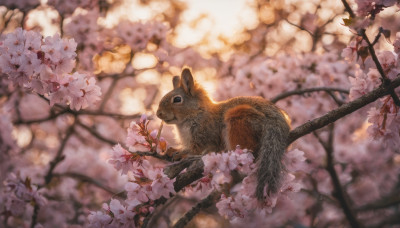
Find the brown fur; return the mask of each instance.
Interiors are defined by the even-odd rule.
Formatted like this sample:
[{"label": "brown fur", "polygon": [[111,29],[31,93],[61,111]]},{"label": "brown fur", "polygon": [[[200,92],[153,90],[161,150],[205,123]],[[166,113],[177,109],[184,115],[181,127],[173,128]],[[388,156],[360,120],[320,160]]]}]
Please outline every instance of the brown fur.
[{"label": "brown fur", "polygon": [[[164,96],[160,102],[157,112],[158,117],[168,123],[176,125],[182,142],[183,147],[182,151],[194,155],[198,155],[207,153],[233,149],[238,145],[242,148],[252,149],[258,161],[258,185],[256,191],[257,199],[263,200],[264,185],[268,184],[268,192],[274,193],[278,190],[284,168],[281,161],[286,148],[286,142],[290,128],[288,123],[280,109],[272,103],[260,97],[236,97],[222,102],[216,103],[212,102],[208,95],[200,85],[194,81],[189,69],[184,69],[180,78],[180,84],[177,76],[173,78],[174,89]],[[182,97],[182,102],[174,103],[173,98],[177,96]]]},{"label": "brown fur", "polygon": [[260,137],[262,132],[262,128],[256,126],[251,122],[258,122],[265,118],[263,114],[250,106],[251,105],[238,105],[234,107],[227,110],[224,116],[224,120],[226,124],[226,131],[227,137],[226,141],[228,142],[227,148],[231,150],[234,149],[238,145],[242,148],[246,148],[251,150],[254,152],[258,152],[259,145],[260,141]]}]

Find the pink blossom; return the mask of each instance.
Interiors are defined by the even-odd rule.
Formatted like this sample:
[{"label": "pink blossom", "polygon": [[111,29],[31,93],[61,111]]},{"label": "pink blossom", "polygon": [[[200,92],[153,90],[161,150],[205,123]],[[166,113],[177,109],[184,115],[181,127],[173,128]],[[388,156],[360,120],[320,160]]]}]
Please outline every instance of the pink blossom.
[{"label": "pink blossom", "polygon": [[104,227],[111,223],[112,219],[111,216],[100,211],[91,211],[88,217],[89,222],[90,226],[91,227],[95,228],[100,227]]},{"label": "pink blossom", "polygon": [[400,32],[397,32],[396,35],[395,41],[393,43],[394,49],[394,51],[398,56],[399,59],[400,49]]},{"label": "pink blossom", "polygon": [[114,146],[111,152],[111,156],[113,156],[107,161],[111,164],[113,164],[115,169],[120,170],[121,170],[121,175],[124,174],[126,174],[128,171],[133,170],[133,166],[132,161],[130,161],[131,154],[126,150],[119,144],[115,145],[117,146]]},{"label": "pink blossom", "polygon": [[128,132],[126,140],[126,143],[129,148],[130,151],[144,151],[148,150],[148,143],[143,135],[139,134],[140,133],[140,129],[137,124],[136,122],[131,122],[129,128],[128,127]]},{"label": "pink blossom", "polygon": [[93,7],[95,5],[96,1],[92,0],[72,0],[68,1],[58,0],[50,0],[46,3],[49,5],[54,7],[61,15],[65,15],[72,14],[75,10],[75,9],[79,7],[83,8],[87,8],[89,9]]},{"label": "pink blossom", "polygon": [[147,28],[144,24],[138,22],[136,23],[131,22],[127,21],[121,21],[118,25],[117,30],[118,34],[134,51],[138,51],[142,50],[146,47],[150,37],[148,36],[150,35]]},{"label": "pink blossom", "polygon": [[304,152],[300,150],[296,149],[286,152],[285,157],[285,161],[286,167],[289,171],[294,172],[300,170],[306,170],[305,162],[303,162],[307,159],[304,156]]},{"label": "pink blossom", "polygon": [[302,18],[301,25],[308,31],[312,33],[314,33],[317,27],[317,20],[318,18],[316,14],[312,14],[307,12]]},{"label": "pink blossom", "polygon": [[385,52],[380,52],[378,55],[379,62],[380,62],[384,70],[387,71],[394,67],[396,67],[397,64],[396,57],[393,53],[394,52],[388,51],[383,51]]},{"label": "pink blossom", "polygon": [[35,6],[40,5],[40,1],[38,0],[5,0],[1,2],[1,5],[3,5],[7,7],[12,9],[17,8],[22,11],[25,12],[27,12],[35,7]]},{"label": "pink blossom", "polygon": [[13,137],[12,136],[12,132],[13,128],[10,117],[9,115],[0,112],[0,157],[2,157],[1,155],[7,152],[14,151],[17,147],[16,143]]},{"label": "pink blossom", "polygon": [[218,164],[219,166],[221,156],[220,155],[213,152],[214,153],[210,153],[202,157],[202,158],[204,165],[204,175],[208,174],[209,173],[214,173],[218,168]]},{"label": "pink blossom", "polygon": [[380,0],[357,0],[355,1],[358,7],[357,9],[357,13],[361,16],[365,16],[370,15],[374,16],[380,12],[383,9],[384,5],[382,5],[382,1]]},{"label": "pink blossom", "polygon": [[164,174],[162,169],[157,169],[157,168],[152,170],[148,170],[148,176],[152,181],[151,187],[152,191],[150,195],[149,196],[150,199],[154,200],[159,198],[162,196],[166,198],[170,198],[170,194],[175,194],[174,186],[175,178],[174,179],[170,179]]},{"label": "pink blossom", "polygon": [[17,28],[14,32],[6,35],[4,42],[0,44],[1,53],[0,54],[0,64],[2,67],[2,72],[8,75],[11,80],[15,83],[30,89],[33,89],[42,95],[49,94],[51,106],[58,102],[66,103],[70,104],[72,109],[78,110],[92,105],[100,99],[101,92],[99,87],[95,83],[95,78],[90,78],[87,74],[77,73],[70,74],[74,66],[76,54],[75,52],[77,44],[73,39],[61,39],[58,34],[47,37],[42,42],[42,36],[38,33],[31,31],[27,31]]},{"label": "pink blossom", "polygon": [[242,213],[241,208],[236,206],[233,201],[232,198],[233,197],[227,197],[223,194],[222,196],[221,194],[221,198],[217,204],[216,202],[216,206],[218,209],[219,214],[220,214],[228,218],[228,219],[232,219],[234,217],[243,217]]},{"label": "pink blossom", "polygon": [[39,206],[43,206],[47,204],[47,199],[42,196],[38,191],[37,186],[31,184],[30,178],[26,178],[23,180],[18,176],[13,173],[9,173],[8,178],[4,182],[5,187],[5,192],[9,194],[9,197],[7,197],[6,202],[7,209],[16,215],[22,214],[25,210],[27,204],[33,202]]},{"label": "pink blossom", "polygon": [[128,199],[131,200],[137,200],[142,203],[147,202],[149,199],[145,192],[141,187],[139,184],[132,182],[128,182],[125,186],[125,190],[127,191]]}]

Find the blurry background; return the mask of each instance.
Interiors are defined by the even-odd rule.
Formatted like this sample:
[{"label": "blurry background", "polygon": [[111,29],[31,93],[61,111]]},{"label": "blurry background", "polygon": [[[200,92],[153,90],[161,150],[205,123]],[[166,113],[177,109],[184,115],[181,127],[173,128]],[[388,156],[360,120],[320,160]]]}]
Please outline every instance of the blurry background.
[{"label": "blurry background", "polygon": [[[100,210],[102,204],[122,191],[129,176],[122,176],[107,162],[112,146],[118,143],[124,144],[128,125],[143,113],[150,115],[152,128],[157,128],[161,122],[154,116],[160,98],[172,88],[171,77],[179,74],[184,66],[191,67],[196,78],[216,100],[224,100],[234,96],[253,95],[271,99],[284,92],[315,87],[332,87],[342,89],[342,92],[315,93],[275,100],[279,106],[288,112],[294,127],[322,115],[348,101],[349,78],[354,78],[360,67],[354,63],[348,64],[341,56],[341,52],[355,37],[355,32],[345,26],[343,19],[349,18],[341,1],[323,0],[217,0],[188,1],[166,0],[83,0],[79,1],[47,0],[0,0],[0,41],[18,27],[39,32],[45,37],[58,33],[64,38],[73,38],[78,45],[75,71],[86,72],[95,78],[102,91],[101,101],[85,110],[72,110],[66,103],[50,107],[46,97],[14,84],[1,72],[0,90],[1,136],[0,167],[0,180],[4,181],[9,173],[19,173],[22,179],[29,177],[33,184],[41,186],[41,192],[50,202],[38,211],[37,221],[46,227],[59,226],[86,226],[88,212]],[[390,207],[380,211],[360,209],[364,205],[387,195],[398,188],[398,169],[400,161],[397,147],[369,139],[367,132],[368,124],[366,108],[338,121],[333,133],[326,128],[318,132],[324,140],[330,133],[335,135],[335,167],[360,220],[367,224],[378,224],[397,211]],[[291,200],[279,202],[273,213],[268,216],[257,215],[252,219],[238,223],[238,227],[264,225],[272,226],[329,227],[348,226],[347,220],[334,195],[335,191],[326,168],[326,152],[314,135],[308,135],[297,141],[292,147],[304,151],[309,167],[306,173],[297,174],[305,188]],[[380,39],[374,47],[379,50],[393,50],[392,42],[400,27],[398,9],[393,7],[384,10],[366,32],[373,38],[381,26],[393,32],[388,37]],[[188,191],[175,197],[173,201],[158,212],[159,227],[171,225],[203,195]],[[30,226],[35,208],[30,204],[20,213],[11,213],[8,209],[7,192],[0,186],[0,210],[2,222],[5,226]],[[226,219],[219,217],[214,207],[197,216],[188,227],[230,227]],[[163,135],[172,147],[179,144],[172,126],[164,126]],[[66,158],[56,164],[51,182],[47,184],[44,177],[48,174],[50,164],[60,153]],[[348,1],[353,9],[357,9],[355,2]]]}]

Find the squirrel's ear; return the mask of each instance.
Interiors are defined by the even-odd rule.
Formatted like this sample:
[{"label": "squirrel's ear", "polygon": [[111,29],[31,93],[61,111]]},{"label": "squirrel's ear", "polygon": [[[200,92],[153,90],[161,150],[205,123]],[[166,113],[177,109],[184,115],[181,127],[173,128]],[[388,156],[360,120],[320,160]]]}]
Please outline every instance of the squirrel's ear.
[{"label": "squirrel's ear", "polygon": [[178,88],[180,84],[180,77],[178,76],[174,76],[172,80],[173,86],[174,89]]},{"label": "squirrel's ear", "polygon": [[195,95],[194,94],[194,80],[191,72],[190,69],[186,68],[182,71],[181,80],[181,86],[187,94]]}]

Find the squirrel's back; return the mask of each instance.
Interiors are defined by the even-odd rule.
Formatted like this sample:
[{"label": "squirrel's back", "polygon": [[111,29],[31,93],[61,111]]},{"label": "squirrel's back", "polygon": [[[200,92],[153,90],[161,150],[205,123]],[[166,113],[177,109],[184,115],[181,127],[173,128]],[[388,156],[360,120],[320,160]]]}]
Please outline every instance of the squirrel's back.
[{"label": "squirrel's back", "polygon": [[258,163],[257,178],[258,183],[255,193],[259,200],[263,200],[265,186],[268,185],[268,193],[275,193],[278,191],[284,170],[282,162],[283,155],[286,149],[287,140],[290,129],[289,122],[286,118],[284,112],[271,102],[260,97],[237,97],[225,101],[214,103],[200,85],[195,82],[189,69],[183,69],[181,77],[175,76],[173,80],[174,89],[163,97],[161,101],[156,115],[167,123],[176,124],[178,130],[184,147],[183,151],[190,154],[203,154],[211,152],[216,152],[235,149],[238,144],[242,148],[249,149],[253,151]]}]

